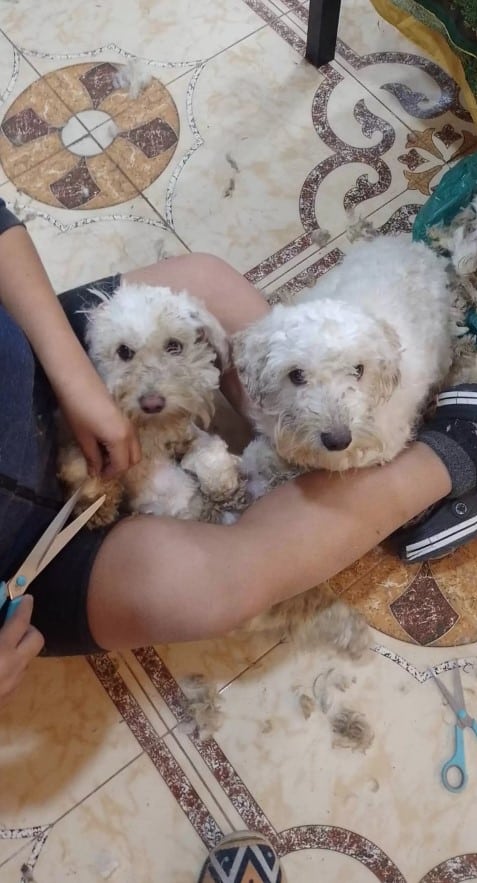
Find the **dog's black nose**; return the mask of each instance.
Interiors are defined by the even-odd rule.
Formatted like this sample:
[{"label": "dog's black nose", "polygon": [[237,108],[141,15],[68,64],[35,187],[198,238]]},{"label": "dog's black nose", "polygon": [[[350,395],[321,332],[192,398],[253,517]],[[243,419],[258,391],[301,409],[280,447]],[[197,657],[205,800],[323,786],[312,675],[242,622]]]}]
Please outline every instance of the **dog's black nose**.
[{"label": "dog's black nose", "polygon": [[156,394],[150,394],[148,395],[144,395],[139,398],[139,403],[141,408],[145,413],[150,414],[159,413],[164,409],[166,402],[165,398],[163,396]]},{"label": "dog's black nose", "polygon": [[350,430],[346,427],[342,427],[333,431],[321,433],[321,441],[325,448],[330,451],[342,451],[349,447],[352,437]]}]

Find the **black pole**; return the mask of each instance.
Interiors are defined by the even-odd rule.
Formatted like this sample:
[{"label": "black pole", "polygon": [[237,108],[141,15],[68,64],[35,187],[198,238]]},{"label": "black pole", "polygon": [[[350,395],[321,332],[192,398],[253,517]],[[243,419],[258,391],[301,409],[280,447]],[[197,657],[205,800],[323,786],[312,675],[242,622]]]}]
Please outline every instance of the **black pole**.
[{"label": "black pole", "polygon": [[335,56],[341,0],[310,0],[309,7],[308,32],[307,39],[306,57],[314,66],[319,67],[333,60]]}]

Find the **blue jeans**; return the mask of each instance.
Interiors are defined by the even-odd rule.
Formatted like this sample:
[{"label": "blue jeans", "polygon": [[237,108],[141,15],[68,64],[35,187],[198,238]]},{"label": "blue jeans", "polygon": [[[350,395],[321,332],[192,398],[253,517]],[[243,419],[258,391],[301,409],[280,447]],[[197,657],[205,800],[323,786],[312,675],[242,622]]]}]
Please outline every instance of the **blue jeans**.
[{"label": "blue jeans", "polygon": [[[4,309],[0,307],[0,577],[7,580],[21,564],[63,503],[64,494],[56,475],[56,440],[55,421],[56,401],[52,390],[23,333]],[[90,634],[87,619],[87,595],[90,571],[106,531],[83,529],[31,585],[31,592],[34,597],[33,623],[45,636],[45,652],[53,656],[95,652],[99,649]],[[81,310],[95,305],[97,298],[85,285],[59,297],[76,334],[83,343],[86,319]],[[119,283],[119,277],[111,277],[94,285],[110,295]]]}]

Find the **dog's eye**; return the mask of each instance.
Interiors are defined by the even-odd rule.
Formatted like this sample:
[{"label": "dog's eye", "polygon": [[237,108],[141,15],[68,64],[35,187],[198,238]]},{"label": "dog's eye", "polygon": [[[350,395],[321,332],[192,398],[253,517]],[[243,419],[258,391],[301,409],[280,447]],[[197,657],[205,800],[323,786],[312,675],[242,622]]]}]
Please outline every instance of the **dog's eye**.
[{"label": "dog's eye", "polygon": [[359,381],[362,377],[364,372],[364,365],[362,364],[357,364],[359,365],[354,366],[354,375]]},{"label": "dog's eye", "polygon": [[294,369],[289,372],[288,376],[291,382],[295,385],[303,385],[307,382],[306,378],[305,373],[302,369]]},{"label": "dog's eye", "polygon": [[170,338],[167,342],[165,346],[165,350],[170,354],[176,355],[181,353],[183,350],[183,344],[177,339]]},{"label": "dog's eye", "polygon": [[129,361],[133,359],[135,355],[135,351],[126,345],[122,344],[117,348],[117,354],[119,358],[123,361]]}]

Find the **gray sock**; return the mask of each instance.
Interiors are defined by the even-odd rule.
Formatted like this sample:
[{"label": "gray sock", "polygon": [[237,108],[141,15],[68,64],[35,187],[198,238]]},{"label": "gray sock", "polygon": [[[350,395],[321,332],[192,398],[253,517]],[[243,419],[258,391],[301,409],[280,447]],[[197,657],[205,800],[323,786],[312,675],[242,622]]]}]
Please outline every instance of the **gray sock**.
[{"label": "gray sock", "polygon": [[[438,456],[444,464],[451,478],[452,486],[450,497],[458,497],[476,488],[477,484],[477,472],[476,463],[461,444],[445,431],[433,430],[429,427],[418,434],[418,440],[428,445]],[[475,441],[477,442],[477,437],[474,430]]]},{"label": "gray sock", "polygon": [[463,384],[445,391],[438,396],[435,414],[418,434],[418,440],[428,445],[439,457],[445,466],[451,478],[452,486],[450,497],[457,497],[476,489],[477,485],[477,384]]}]

